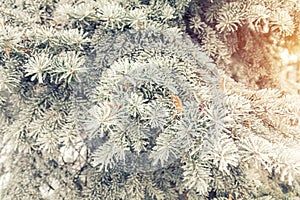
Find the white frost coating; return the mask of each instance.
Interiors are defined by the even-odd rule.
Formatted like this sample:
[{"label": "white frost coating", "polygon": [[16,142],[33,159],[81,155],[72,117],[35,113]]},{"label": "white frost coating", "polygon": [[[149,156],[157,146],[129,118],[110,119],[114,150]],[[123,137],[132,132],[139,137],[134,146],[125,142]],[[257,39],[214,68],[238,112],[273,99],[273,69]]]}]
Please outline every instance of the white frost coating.
[{"label": "white frost coating", "polygon": [[6,161],[9,160],[9,154],[10,156],[13,150],[12,142],[11,141],[5,142],[7,141],[3,140],[1,145],[0,146],[0,167],[3,167],[5,173],[1,176],[0,177],[0,195],[4,189],[8,186],[9,181],[11,177],[11,173],[9,171],[10,163]]},{"label": "white frost coating", "polygon": [[53,178],[50,178],[50,180],[49,185],[45,184],[41,185],[39,188],[40,191],[43,198],[48,199],[54,199],[55,197],[56,192],[60,190],[59,189],[60,185],[58,180]]},{"label": "white frost coating", "polygon": [[86,159],[87,149],[86,145],[81,141],[79,139],[79,142],[75,145],[77,146],[64,146],[60,148],[61,155],[60,158],[59,163],[63,165],[64,164],[70,165],[74,170],[79,170],[84,164]]},{"label": "white frost coating", "polygon": [[1,176],[0,177],[0,194],[2,193],[2,189],[3,191],[8,185],[8,183],[11,177],[11,173],[9,172],[7,173],[6,173]]}]

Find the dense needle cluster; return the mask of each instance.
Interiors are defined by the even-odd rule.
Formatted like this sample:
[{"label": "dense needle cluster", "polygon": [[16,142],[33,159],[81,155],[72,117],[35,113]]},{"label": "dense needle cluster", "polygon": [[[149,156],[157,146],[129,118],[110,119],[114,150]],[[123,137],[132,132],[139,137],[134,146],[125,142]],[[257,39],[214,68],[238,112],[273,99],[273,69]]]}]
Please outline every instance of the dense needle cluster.
[{"label": "dense needle cluster", "polygon": [[299,45],[299,3],[293,0],[279,1],[272,0],[254,1],[249,0],[205,1],[181,0],[105,0],[22,1],[0,0],[0,199],[154,199],[219,199],[297,199],[300,195],[299,179],[300,169],[299,141],[300,121],[299,73],[285,60],[281,60],[283,55],[295,54]]}]

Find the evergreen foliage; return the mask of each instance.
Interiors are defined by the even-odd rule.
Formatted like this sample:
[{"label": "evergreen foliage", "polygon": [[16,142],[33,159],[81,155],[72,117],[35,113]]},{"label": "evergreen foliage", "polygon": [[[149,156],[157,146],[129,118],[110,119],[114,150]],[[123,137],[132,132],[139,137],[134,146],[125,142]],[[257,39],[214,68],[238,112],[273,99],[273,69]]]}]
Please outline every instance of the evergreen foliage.
[{"label": "evergreen foliage", "polygon": [[0,182],[0,199],[190,199],[297,199],[300,195],[300,157],[299,153],[300,129],[299,65],[297,70],[279,55],[296,54],[299,43],[299,2],[292,0],[281,1],[267,0],[260,1],[244,0],[217,1],[169,0],[135,0],[85,1],[69,0],[55,1],[45,0],[41,1],[3,0],[0,6]]},{"label": "evergreen foliage", "polygon": [[[299,53],[299,2],[291,0],[283,1],[268,0],[258,1],[247,0],[235,1],[196,1],[191,4],[188,16],[188,29],[199,41],[210,55],[216,60],[217,65],[221,67],[237,81],[244,83],[250,88],[259,89],[272,87],[277,88],[289,93],[298,93],[299,87],[298,79],[293,78],[287,74],[287,67],[285,61],[287,55],[281,54],[285,51],[289,51],[290,55]],[[291,79],[286,81],[286,76]]]}]

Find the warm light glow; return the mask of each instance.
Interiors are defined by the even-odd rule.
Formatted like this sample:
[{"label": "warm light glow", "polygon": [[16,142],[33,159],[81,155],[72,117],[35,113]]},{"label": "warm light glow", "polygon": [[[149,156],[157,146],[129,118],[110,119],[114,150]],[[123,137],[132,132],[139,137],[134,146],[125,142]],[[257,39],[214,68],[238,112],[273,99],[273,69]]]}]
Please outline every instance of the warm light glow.
[{"label": "warm light glow", "polygon": [[298,59],[298,56],[295,54],[290,54],[289,57],[290,63],[297,63]]},{"label": "warm light glow", "polygon": [[284,91],[289,93],[292,94],[298,94],[300,90],[300,81],[299,83],[300,77],[300,72],[299,74],[300,68],[300,50],[299,48],[296,52],[294,47],[292,50],[285,48],[281,48],[280,50],[281,66],[280,71],[279,80],[281,87]]},{"label": "warm light glow", "polygon": [[295,62],[295,65],[298,61],[298,56],[295,54],[290,54],[288,50],[289,49],[284,49],[280,54],[280,56],[282,60],[283,64],[294,64]]},{"label": "warm light glow", "polygon": [[284,64],[290,63],[289,62],[289,58],[288,60],[289,54],[289,53],[287,49],[284,49],[280,54],[281,59],[283,63]]}]

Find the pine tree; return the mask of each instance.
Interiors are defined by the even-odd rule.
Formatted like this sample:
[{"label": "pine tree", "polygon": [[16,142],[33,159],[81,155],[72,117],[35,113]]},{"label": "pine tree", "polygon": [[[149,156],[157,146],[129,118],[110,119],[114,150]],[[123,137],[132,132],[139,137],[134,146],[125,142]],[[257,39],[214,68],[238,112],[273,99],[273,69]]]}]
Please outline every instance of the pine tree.
[{"label": "pine tree", "polygon": [[299,69],[297,57],[299,42],[299,3],[293,0],[279,1],[270,0],[256,1],[249,0],[205,1],[181,0],[169,1],[165,0],[57,1],[18,1],[2,0],[0,8],[0,194],[0,199],[251,199],[296,199],[300,197],[299,180],[299,157],[300,124]]}]

